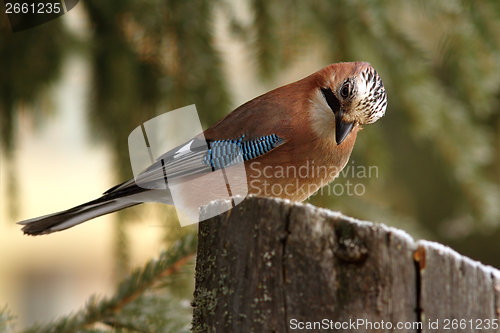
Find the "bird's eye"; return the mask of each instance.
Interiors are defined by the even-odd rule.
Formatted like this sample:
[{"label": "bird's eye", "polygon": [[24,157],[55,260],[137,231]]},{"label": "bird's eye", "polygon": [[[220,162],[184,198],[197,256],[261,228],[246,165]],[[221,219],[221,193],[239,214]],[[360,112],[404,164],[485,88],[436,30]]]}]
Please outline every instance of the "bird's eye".
[{"label": "bird's eye", "polygon": [[341,89],[341,95],[344,99],[345,98],[349,97],[350,93],[350,85],[349,83],[345,83]]}]

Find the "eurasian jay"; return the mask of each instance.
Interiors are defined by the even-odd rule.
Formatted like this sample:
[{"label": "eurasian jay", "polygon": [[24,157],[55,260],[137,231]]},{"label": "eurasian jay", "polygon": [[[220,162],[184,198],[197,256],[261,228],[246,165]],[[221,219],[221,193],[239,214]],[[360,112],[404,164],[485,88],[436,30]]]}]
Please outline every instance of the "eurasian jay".
[{"label": "eurasian jay", "polygon": [[[158,201],[155,183],[165,184],[165,168],[171,178],[190,179],[206,176],[219,169],[231,170],[231,165],[238,161],[245,163],[246,179],[239,179],[239,185],[248,187],[248,195],[275,196],[294,201],[303,201],[323,186],[333,181],[348,162],[358,132],[362,125],[374,123],[385,114],[387,98],[384,86],[377,72],[367,62],[334,63],[303,79],[268,92],[240,106],[199,136],[161,156],[139,176],[112,188],[97,199],[64,211],[20,222],[24,233],[30,235],[47,234],[66,229],[96,217],[149,201]],[[207,182],[195,182],[184,194],[195,208],[204,203],[195,199],[197,191],[206,191]],[[219,193],[213,193],[211,199],[219,199]],[[148,186],[138,186],[138,180]],[[234,151],[238,151],[238,157],[234,157]],[[197,149],[207,145],[208,149]]]}]

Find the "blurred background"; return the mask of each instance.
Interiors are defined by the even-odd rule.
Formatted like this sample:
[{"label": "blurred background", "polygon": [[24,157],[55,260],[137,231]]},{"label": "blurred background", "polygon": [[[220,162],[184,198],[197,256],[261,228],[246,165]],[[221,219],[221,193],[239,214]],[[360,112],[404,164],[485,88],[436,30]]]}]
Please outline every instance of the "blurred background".
[{"label": "blurred background", "polygon": [[[360,133],[349,164],[352,169],[331,184],[360,184],[358,195],[318,193],[309,200],[312,204],[342,212],[347,215],[401,228],[417,239],[423,238],[440,242],[475,260],[500,268],[500,4],[495,0],[406,1],[288,0],[116,0],[104,1],[86,0],[60,18],[37,27],[13,34],[4,10],[0,14],[0,309],[7,303],[20,329],[39,320],[48,320],[80,308],[91,294],[107,295],[126,272],[154,256],[186,230],[179,227],[174,210],[164,205],[150,204],[100,218],[64,232],[35,238],[23,236],[15,222],[69,208],[96,197],[113,185],[132,177],[127,142],[129,132],[155,115],[195,103],[205,129],[239,105],[274,88],[302,78],[331,63],[346,61],[369,61],[379,73],[389,96],[386,116]],[[172,292],[188,301],[192,295],[193,273],[180,275]],[[371,175],[356,172],[373,166]]]}]

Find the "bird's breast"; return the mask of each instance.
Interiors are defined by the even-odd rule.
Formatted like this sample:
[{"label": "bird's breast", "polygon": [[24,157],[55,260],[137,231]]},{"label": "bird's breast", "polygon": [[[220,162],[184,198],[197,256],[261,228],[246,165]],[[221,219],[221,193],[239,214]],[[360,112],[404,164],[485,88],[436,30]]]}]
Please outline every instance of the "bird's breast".
[{"label": "bird's breast", "polygon": [[271,197],[277,197],[294,201],[303,201],[336,178],[348,162],[356,138],[357,130],[353,130],[341,145],[331,142],[312,141],[306,144],[302,144],[298,142],[287,142],[270,153],[245,163],[249,194]]}]

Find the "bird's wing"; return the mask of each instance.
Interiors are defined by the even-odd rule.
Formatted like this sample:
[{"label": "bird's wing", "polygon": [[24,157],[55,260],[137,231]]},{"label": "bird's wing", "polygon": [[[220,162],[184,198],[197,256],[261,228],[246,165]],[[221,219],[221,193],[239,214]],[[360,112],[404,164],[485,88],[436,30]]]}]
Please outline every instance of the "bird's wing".
[{"label": "bird's wing", "polygon": [[164,189],[169,180],[181,181],[187,177],[212,172],[219,169],[228,167],[254,159],[271,151],[284,143],[284,140],[276,134],[262,136],[251,140],[246,140],[244,135],[237,139],[215,140],[204,140],[197,137],[175,148],[160,156],[154,163],[133,179],[112,188],[104,193],[106,195],[123,191],[138,186],[147,189]]},{"label": "bird's wing", "polygon": [[[285,147],[290,140],[293,118],[301,118],[289,113],[289,109],[283,105],[281,101],[283,97],[296,101],[300,99],[298,95],[285,96],[281,93],[283,87],[249,101],[232,112],[204,132],[204,136],[200,135],[160,156],[154,163],[135,178],[108,190],[105,194],[132,188],[138,183],[141,187],[152,188],[165,188],[165,174],[170,179],[211,172],[215,170],[241,162],[234,151],[239,149],[244,161],[250,160],[265,154],[283,144]],[[296,128],[303,127],[302,121],[298,121]],[[279,156],[284,159],[290,157]]]}]

